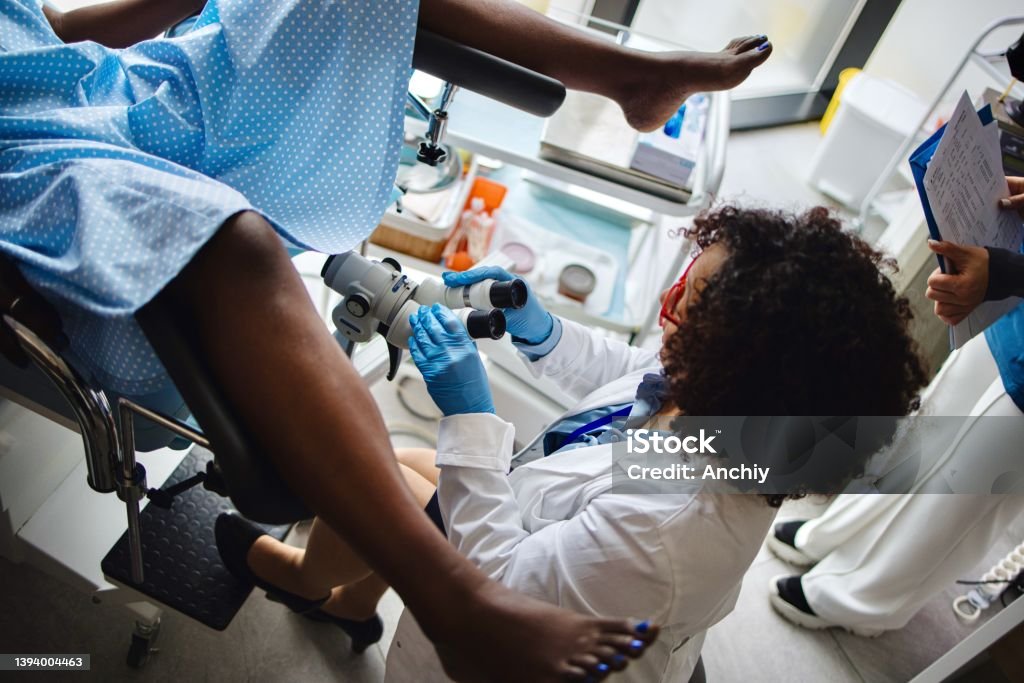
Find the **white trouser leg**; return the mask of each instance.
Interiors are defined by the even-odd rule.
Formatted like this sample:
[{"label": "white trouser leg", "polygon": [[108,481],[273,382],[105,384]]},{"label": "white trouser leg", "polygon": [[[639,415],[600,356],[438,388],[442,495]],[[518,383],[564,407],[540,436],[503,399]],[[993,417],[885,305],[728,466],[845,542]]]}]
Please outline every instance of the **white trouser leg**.
[{"label": "white trouser leg", "polygon": [[798,530],[794,540],[795,546],[802,552],[815,560],[820,561],[838,548],[846,546],[855,538],[876,523],[878,517],[886,513],[892,505],[898,502],[899,496],[879,494],[844,494],[836,497],[822,515],[803,524]]},{"label": "white trouser leg", "polygon": [[[920,415],[931,416],[968,416],[986,391],[999,376],[997,367],[983,336],[978,335],[962,348],[953,352],[923,394]],[[873,526],[899,500],[900,496],[847,494],[838,496],[820,517],[810,520],[799,529],[795,538],[796,547],[812,558],[819,560],[837,548],[846,544],[856,535]],[[890,470],[899,462],[900,451],[898,442],[888,450],[894,461],[886,464]]]},{"label": "white trouser leg", "polygon": [[[1010,522],[1024,510],[1024,496],[925,494],[876,495],[841,495],[821,517],[804,525],[797,534],[796,547],[821,560],[802,580],[805,596],[814,611],[825,620],[842,625],[884,629],[900,628],[936,593],[969,573]],[[924,394],[920,414],[927,416],[1022,416],[1003,387],[985,339],[981,335],[952,355]],[[945,451],[915,490],[928,491],[949,490],[949,472],[956,472],[958,463],[972,469],[986,451],[986,440],[1009,438],[1003,429],[993,430],[980,423],[977,429],[966,429]],[[892,450],[898,462],[900,453],[898,442]]]},{"label": "white trouser leg", "polygon": [[903,504],[891,507],[871,529],[866,530],[845,546],[829,554],[802,578],[804,594],[813,611],[827,621],[839,625],[883,629],[901,628],[937,593],[952,585],[958,579],[972,577],[979,561],[996,542],[1008,524],[1024,510],[1023,495],[907,494],[899,497]]},{"label": "white trouser leg", "polygon": [[[933,595],[951,585],[956,579],[971,576],[975,566],[1013,520],[1024,511],[1024,495],[936,494],[921,493],[884,496],[865,494],[863,499],[878,499],[876,512],[869,523],[858,525],[858,531],[829,553],[802,579],[803,590],[812,609],[825,620],[840,625],[884,629],[901,628]],[[994,434],[1002,445],[1008,437],[1024,443],[1024,418],[997,378],[981,398],[982,408],[971,410],[982,416],[1003,417],[997,429],[978,421],[976,429],[967,429],[943,456],[944,463],[922,481],[918,490],[949,490],[949,472],[972,467],[972,462],[985,456]],[[846,503],[840,512],[848,515],[856,506]],[[1008,435],[1005,429],[1016,430],[1015,435]],[[818,527],[827,531],[827,524]]]}]

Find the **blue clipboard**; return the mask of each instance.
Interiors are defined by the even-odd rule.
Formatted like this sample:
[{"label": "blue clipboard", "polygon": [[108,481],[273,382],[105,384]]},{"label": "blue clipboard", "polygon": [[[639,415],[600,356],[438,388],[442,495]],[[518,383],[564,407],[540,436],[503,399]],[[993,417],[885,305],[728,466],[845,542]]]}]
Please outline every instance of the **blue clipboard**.
[{"label": "blue clipboard", "polygon": [[[946,127],[944,124],[913,152],[909,160],[912,173],[926,220],[929,233],[932,239],[941,241],[943,239],[940,234],[930,205],[924,185],[924,178],[927,166],[934,154],[944,133]],[[993,121],[993,117],[990,104],[977,111],[982,125],[988,125]],[[941,271],[946,272],[945,262],[941,255],[936,255]]]}]

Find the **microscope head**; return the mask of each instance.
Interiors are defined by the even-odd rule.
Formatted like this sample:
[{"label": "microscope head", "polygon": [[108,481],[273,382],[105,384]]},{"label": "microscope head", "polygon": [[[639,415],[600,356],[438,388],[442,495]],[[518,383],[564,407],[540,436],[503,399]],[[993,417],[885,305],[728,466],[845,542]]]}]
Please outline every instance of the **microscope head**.
[{"label": "microscope head", "polygon": [[501,308],[520,308],[525,305],[528,293],[525,283],[519,279],[506,282],[486,280],[463,287],[448,288],[439,280],[429,278],[420,283],[413,281],[401,272],[400,263],[388,257],[379,262],[368,259],[354,251],[329,257],[320,273],[326,284],[344,298],[331,312],[337,338],[350,353],[355,343],[369,341],[376,333],[384,336],[388,344],[391,362],[388,380],[394,377],[401,359],[401,349],[406,348],[413,331],[408,319],[422,306],[438,303],[453,310],[472,338],[500,339],[506,333],[506,320]]}]

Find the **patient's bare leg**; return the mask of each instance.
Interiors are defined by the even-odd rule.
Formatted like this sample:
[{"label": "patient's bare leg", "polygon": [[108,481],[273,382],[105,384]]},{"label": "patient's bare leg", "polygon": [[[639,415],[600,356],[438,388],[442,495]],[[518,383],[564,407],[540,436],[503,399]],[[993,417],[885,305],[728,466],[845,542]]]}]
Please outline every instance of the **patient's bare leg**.
[{"label": "patient's bare leg", "polygon": [[[376,575],[352,549],[320,519],[314,519],[305,549],[299,549],[281,542],[268,535],[260,537],[249,550],[247,561],[250,568],[256,575],[277,587],[312,600],[320,598],[330,592],[331,596],[321,609],[329,614],[347,619],[364,620],[374,616],[379,601],[389,587],[386,581]],[[402,476],[421,509],[425,508],[436,490],[436,472],[433,449],[399,449],[396,454]],[[430,474],[431,481],[403,463],[406,458],[412,458]]]},{"label": "patient's bare leg", "polygon": [[368,566],[338,535],[319,519],[315,519],[305,550],[281,542],[268,535],[260,537],[250,550],[247,559],[250,569],[258,576],[279,588],[312,600],[321,598],[330,592],[330,598],[321,606],[321,610],[334,616],[360,621],[370,619],[376,612],[378,603],[389,587],[387,582],[372,571]]},{"label": "patient's bare leg", "polygon": [[330,599],[320,608],[325,612],[331,615],[351,620],[360,621],[372,618],[377,613],[377,606],[389,587],[386,581],[375,574],[370,574],[364,579],[353,584],[335,588]]},{"label": "patient's bare leg", "polygon": [[720,52],[670,52],[654,53],[624,48],[611,41],[589,35],[550,19],[518,3],[505,0],[422,0],[420,7],[420,23],[433,31],[560,80],[568,87],[604,95],[620,104],[630,125],[642,131],[651,130],[664,123],[687,97],[694,92],[723,90],[735,87],[768,58],[772,49],[764,36],[752,36],[734,39]]},{"label": "patient's bare leg", "polygon": [[[260,537],[249,550],[247,562],[251,570],[259,577],[277,587],[309,599],[319,599],[338,587],[358,583],[368,578],[373,571],[358,554],[321,519],[317,518],[313,522],[305,549],[300,549],[281,542],[268,535]],[[400,472],[421,511],[432,497],[436,487],[414,471],[400,464]],[[340,608],[341,591],[336,591],[325,607]]]},{"label": "patient's bare leg", "polygon": [[322,519],[362,556],[403,598],[440,655],[448,674],[460,681],[549,681],[581,679],[598,657],[611,664],[615,653],[636,656],[632,641],[651,641],[658,629],[637,635],[630,620],[586,617],[531,600],[491,581],[455,551],[428,521],[399,474],[380,415],[366,387],[319,318],[300,279],[272,228],[257,214],[243,212],[227,222],[161,296],[172,297],[190,310],[205,352],[220,384],[254,435],[264,445],[284,479]]},{"label": "patient's bare leg", "polygon": [[416,482],[418,478],[410,475],[417,474],[419,479],[425,480],[432,487],[431,496],[437,488],[440,469],[435,465],[436,457],[436,450],[432,448],[410,448],[395,449],[396,457],[404,471],[411,472],[406,477],[407,482],[411,481]]}]

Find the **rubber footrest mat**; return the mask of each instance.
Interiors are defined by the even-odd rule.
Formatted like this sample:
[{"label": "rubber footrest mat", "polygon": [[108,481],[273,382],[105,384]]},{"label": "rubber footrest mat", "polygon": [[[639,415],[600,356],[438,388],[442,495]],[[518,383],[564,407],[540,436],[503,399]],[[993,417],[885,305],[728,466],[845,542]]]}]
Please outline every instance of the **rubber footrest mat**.
[{"label": "rubber footrest mat", "polygon": [[[214,539],[214,525],[218,514],[233,509],[229,499],[207,490],[200,484],[177,496],[170,510],[160,508],[150,502],[141,513],[141,534],[143,550],[144,581],[140,586],[131,581],[127,531],[119,540],[102,561],[101,567],[106,576],[141,592],[162,605],[176,610],[216,630],[225,630],[252,591],[252,586],[239,581],[224,568]],[[179,482],[205,469],[213,454],[199,448],[194,448],[165,482],[165,487]],[[289,529],[289,525],[275,526],[260,525],[272,536],[281,541]]]}]

